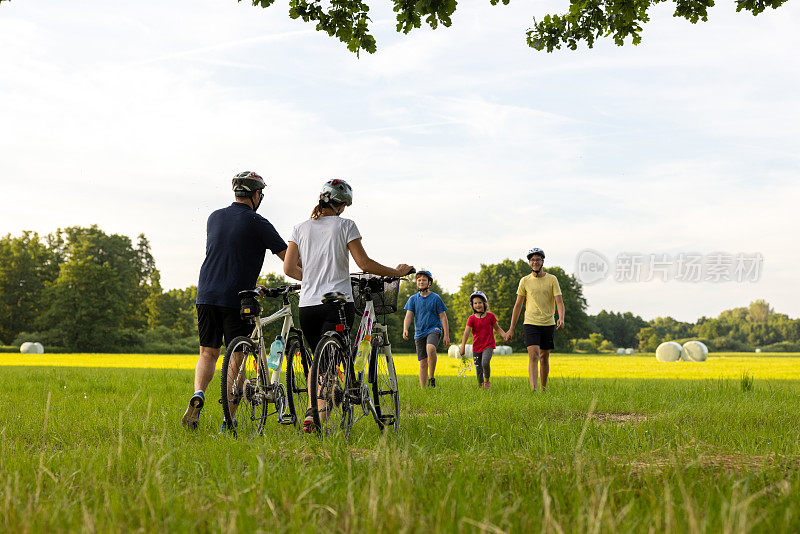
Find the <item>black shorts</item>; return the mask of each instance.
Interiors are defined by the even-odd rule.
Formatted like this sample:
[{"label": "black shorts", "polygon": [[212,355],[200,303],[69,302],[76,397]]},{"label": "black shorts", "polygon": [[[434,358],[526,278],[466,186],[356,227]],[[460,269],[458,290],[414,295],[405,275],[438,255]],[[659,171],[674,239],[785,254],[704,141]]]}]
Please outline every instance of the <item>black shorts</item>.
[{"label": "black shorts", "polygon": [[[322,337],[327,331],[334,330],[339,321],[338,307],[333,303],[310,306],[304,306],[299,308],[299,322],[309,347],[313,353],[316,349],[317,345]],[[355,310],[354,303],[348,302],[344,307],[345,317],[348,329],[351,329],[355,318]]]},{"label": "black shorts", "polygon": [[524,339],[526,347],[533,346],[537,346],[542,350],[550,350],[554,349],[554,337],[555,325],[542,326],[538,325],[524,324]]},{"label": "black shorts", "polygon": [[198,327],[200,346],[218,349],[222,346],[223,336],[226,345],[238,336],[248,336],[253,332],[254,326],[241,318],[239,309],[203,304],[197,304]]},{"label": "black shorts", "polygon": [[440,332],[431,332],[425,337],[415,339],[415,345],[419,362],[428,359],[427,348],[427,344],[438,346],[440,340],[442,335]]}]

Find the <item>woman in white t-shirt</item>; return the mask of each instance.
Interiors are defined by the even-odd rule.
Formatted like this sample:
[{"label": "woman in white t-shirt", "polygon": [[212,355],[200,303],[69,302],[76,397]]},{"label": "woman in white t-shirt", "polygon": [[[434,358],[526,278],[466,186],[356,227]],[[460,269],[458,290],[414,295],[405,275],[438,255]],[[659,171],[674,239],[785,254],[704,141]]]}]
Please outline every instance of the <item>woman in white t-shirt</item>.
[{"label": "woman in white t-shirt", "polygon": [[[325,183],[320,194],[318,205],[314,207],[310,219],[294,227],[284,259],[284,272],[289,276],[302,282],[299,306],[299,323],[309,345],[313,351],[325,332],[334,328],[339,321],[336,305],[322,303],[323,294],[331,292],[340,292],[346,296],[345,314],[348,328],[352,328],[355,314],[349,271],[349,254],[364,272],[384,276],[406,276],[413,267],[401,263],[395,268],[384,266],[369,257],[363,247],[359,230],[352,220],[340,217],[346,206],[352,205],[352,188],[344,180],[334,179]],[[309,409],[304,422],[304,428],[310,432],[313,423]]]}]

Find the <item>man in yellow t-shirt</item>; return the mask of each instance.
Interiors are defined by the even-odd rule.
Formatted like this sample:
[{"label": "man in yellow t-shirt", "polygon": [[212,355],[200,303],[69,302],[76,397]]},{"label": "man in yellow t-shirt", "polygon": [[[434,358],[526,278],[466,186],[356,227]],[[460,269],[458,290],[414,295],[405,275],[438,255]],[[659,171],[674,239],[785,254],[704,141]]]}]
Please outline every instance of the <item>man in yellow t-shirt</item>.
[{"label": "man in yellow t-shirt", "polygon": [[[520,280],[510,326],[505,337],[507,341],[513,337],[515,325],[518,321],[524,302],[525,306],[524,325],[524,339],[529,357],[529,380],[531,391],[536,391],[540,366],[543,392],[546,387],[549,371],[549,355],[554,346],[554,329],[563,329],[565,320],[565,309],[560,287],[557,279],[554,275],[544,272],[543,267],[545,255],[541,248],[533,248],[526,255],[532,270],[531,274],[524,277]],[[558,321],[555,318],[556,307],[558,312]]]}]

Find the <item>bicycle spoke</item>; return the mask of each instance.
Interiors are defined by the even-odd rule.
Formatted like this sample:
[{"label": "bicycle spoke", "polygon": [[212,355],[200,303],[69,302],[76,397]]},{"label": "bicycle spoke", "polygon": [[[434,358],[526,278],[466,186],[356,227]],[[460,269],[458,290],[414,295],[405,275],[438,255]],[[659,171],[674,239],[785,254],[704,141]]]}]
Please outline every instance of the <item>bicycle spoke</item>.
[{"label": "bicycle spoke", "polygon": [[265,384],[257,362],[258,346],[250,339],[246,337],[240,337],[233,340],[226,349],[221,378],[223,389],[222,393],[223,415],[226,427],[238,435],[250,436],[263,431],[267,408]]},{"label": "bicycle spoke", "polygon": [[342,355],[344,350],[338,340],[334,338],[324,338],[318,346],[312,365],[312,382],[315,393],[315,400],[312,404],[312,410],[315,424],[320,433],[327,434],[343,431],[347,434],[352,423],[352,408],[345,394],[346,383],[344,376]]}]

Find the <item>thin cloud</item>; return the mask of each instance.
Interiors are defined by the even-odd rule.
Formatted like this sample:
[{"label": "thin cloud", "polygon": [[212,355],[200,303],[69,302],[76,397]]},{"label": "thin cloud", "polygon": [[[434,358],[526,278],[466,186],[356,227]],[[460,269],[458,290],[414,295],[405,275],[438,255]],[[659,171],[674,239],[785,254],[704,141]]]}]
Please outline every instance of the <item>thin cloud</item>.
[{"label": "thin cloud", "polygon": [[145,65],[163,61],[184,58],[197,55],[249,46],[255,44],[266,42],[284,41],[296,39],[298,37],[314,34],[314,30],[297,30],[273,34],[263,35],[255,37],[241,39],[177,52],[164,54],[154,57],[132,62],[133,65]]}]

